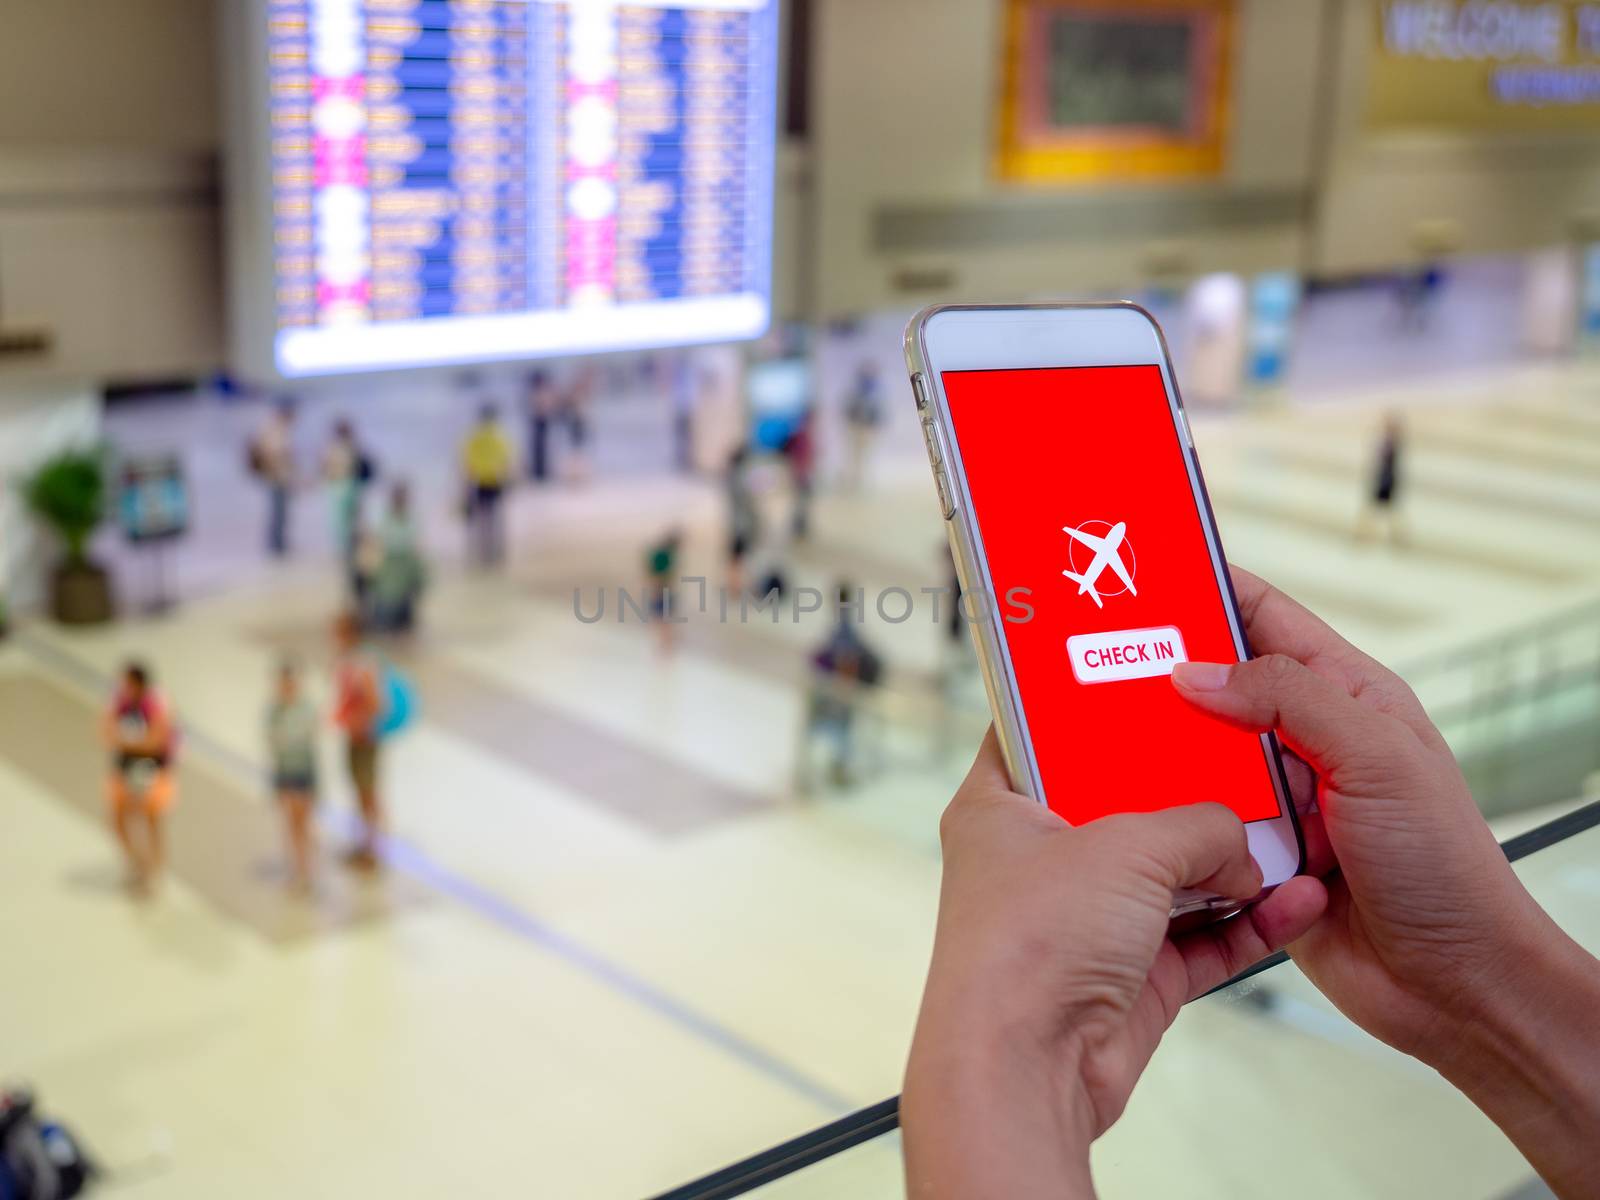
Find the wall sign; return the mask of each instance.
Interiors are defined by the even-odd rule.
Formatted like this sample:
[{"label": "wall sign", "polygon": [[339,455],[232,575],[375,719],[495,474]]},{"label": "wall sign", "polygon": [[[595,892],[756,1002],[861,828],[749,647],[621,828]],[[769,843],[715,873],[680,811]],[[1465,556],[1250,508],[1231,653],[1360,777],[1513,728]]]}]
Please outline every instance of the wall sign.
[{"label": "wall sign", "polygon": [[1228,111],[1228,81],[1233,23],[1233,0],[1008,0],[996,167],[1000,177],[1017,181],[1070,183],[1215,174],[1223,164]]},{"label": "wall sign", "polygon": [[1595,133],[1600,119],[1600,3],[1557,0],[1390,0],[1376,6],[1368,86],[1367,125],[1376,130],[1430,128],[1490,132],[1569,130]]}]

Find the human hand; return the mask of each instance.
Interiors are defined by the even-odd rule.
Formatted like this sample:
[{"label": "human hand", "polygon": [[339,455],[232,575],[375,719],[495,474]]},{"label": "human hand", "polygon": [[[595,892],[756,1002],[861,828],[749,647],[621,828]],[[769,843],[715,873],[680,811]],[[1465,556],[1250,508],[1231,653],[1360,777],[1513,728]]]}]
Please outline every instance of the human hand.
[{"label": "human hand", "polygon": [[1570,1151],[1600,1134],[1600,1102],[1592,1060],[1600,982],[1596,962],[1561,931],[1520,883],[1477,808],[1450,750],[1408,686],[1296,603],[1246,571],[1232,570],[1248,640],[1260,657],[1238,665],[1180,664],[1171,677],[1181,696],[1208,713],[1253,732],[1273,729],[1300,761],[1290,760],[1292,789],[1301,808],[1310,873],[1330,875],[1327,913],[1289,951],[1304,972],[1347,1016],[1378,1038],[1431,1064],[1468,1093],[1518,1144],[1553,1185],[1600,1188],[1600,1169]]},{"label": "human hand", "polygon": [[1185,1003],[1303,933],[1320,916],[1327,897],[1319,880],[1297,877],[1233,920],[1173,937],[1167,919],[1175,890],[1192,886],[1244,901],[1258,895],[1262,875],[1248,853],[1243,825],[1226,808],[1212,804],[1108,817],[1077,828],[1010,789],[993,731],[943,818],[944,875],[934,952],[902,1097],[908,1188],[912,1198],[1089,1195],[1087,1146],[1117,1118],[1162,1035]]},{"label": "human hand", "polygon": [[1450,750],[1407,685],[1295,602],[1248,572],[1232,569],[1248,640],[1259,657],[1231,668],[1210,664],[1180,664],[1171,676],[1180,696],[1207,712],[1253,732],[1273,729],[1302,762],[1290,760],[1292,789],[1301,808],[1310,874],[1326,874],[1336,865],[1327,917],[1291,950],[1298,963],[1348,1016],[1394,1047],[1427,1058],[1441,1016],[1502,985],[1516,966],[1515,946],[1549,923],[1516,878],[1475,804]]}]

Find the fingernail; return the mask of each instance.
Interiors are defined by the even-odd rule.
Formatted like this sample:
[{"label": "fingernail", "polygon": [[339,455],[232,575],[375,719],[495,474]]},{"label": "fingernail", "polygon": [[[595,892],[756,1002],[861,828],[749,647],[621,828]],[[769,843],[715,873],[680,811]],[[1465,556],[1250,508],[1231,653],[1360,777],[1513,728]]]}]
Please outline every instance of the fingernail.
[{"label": "fingernail", "polygon": [[1189,662],[1174,665],[1172,678],[1175,684],[1187,690],[1202,692],[1219,691],[1226,687],[1233,669],[1233,664],[1202,662]]}]

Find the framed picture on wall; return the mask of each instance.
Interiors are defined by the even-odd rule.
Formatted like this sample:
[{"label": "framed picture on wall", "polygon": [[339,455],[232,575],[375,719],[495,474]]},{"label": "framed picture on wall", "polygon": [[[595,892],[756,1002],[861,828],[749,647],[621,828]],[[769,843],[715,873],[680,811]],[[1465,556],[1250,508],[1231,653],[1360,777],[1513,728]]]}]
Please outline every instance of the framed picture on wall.
[{"label": "framed picture on wall", "polygon": [[1003,0],[1007,7],[996,169],[1002,178],[1019,182],[1076,183],[1203,176],[1219,172],[1224,161],[1229,111],[1229,83],[1235,0]]}]

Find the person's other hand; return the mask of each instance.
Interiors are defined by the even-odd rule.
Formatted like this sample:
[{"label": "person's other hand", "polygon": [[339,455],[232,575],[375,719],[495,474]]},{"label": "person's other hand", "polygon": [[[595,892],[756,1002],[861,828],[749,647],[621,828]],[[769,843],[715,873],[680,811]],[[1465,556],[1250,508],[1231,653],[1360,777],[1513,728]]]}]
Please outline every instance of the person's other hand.
[{"label": "person's other hand", "polygon": [[1237,665],[1181,663],[1171,677],[1179,693],[1199,708],[1248,731],[1274,730],[1300,761],[1289,760],[1308,853],[1308,871],[1330,875],[1327,915],[1289,947],[1296,964],[1347,1016],[1385,1042],[1429,1062],[1462,1088],[1511,1135],[1553,1184],[1600,1188],[1600,1167],[1570,1152],[1599,1133],[1593,1037],[1600,1027],[1595,961],[1562,932],[1521,885],[1477,808],[1448,746],[1406,684],[1293,601],[1246,571],[1232,570],[1248,640],[1259,657]]},{"label": "person's other hand", "polygon": [[1297,877],[1239,916],[1214,926],[1171,937],[1168,916],[1175,890],[1192,886],[1244,901],[1258,895],[1262,875],[1248,853],[1243,824],[1222,805],[1192,805],[1156,813],[1108,817],[1077,828],[1010,789],[993,732],[942,820],[944,872],[935,948],[901,1101],[908,1183],[911,1197],[1008,1197],[1088,1195],[1087,1145],[1117,1119],[1160,1038],[1183,1004],[1301,934],[1321,915],[1327,896],[1319,880]]},{"label": "person's other hand", "polygon": [[1307,974],[1352,1019],[1398,1049],[1425,1056],[1441,1016],[1502,985],[1518,959],[1512,949],[1549,924],[1517,879],[1476,806],[1449,748],[1407,685],[1291,599],[1248,572],[1233,567],[1233,579],[1248,639],[1259,657],[1237,665],[1179,664],[1171,677],[1180,695],[1207,712],[1251,731],[1275,730],[1301,763],[1290,762],[1292,789],[1298,796],[1311,873],[1325,874],[1334,866],[1328,915],[1290,950]]}]

